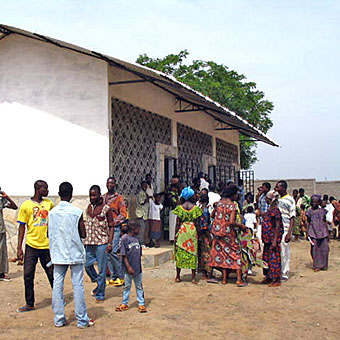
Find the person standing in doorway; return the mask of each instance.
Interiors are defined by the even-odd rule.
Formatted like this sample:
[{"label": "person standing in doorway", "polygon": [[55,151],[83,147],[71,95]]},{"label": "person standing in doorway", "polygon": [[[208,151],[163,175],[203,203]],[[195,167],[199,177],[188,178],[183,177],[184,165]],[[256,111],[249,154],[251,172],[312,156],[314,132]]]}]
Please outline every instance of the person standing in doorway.
[{"label": "person standing in doorway", "polygon": [[160,246],[160,242],[162,231],[161,212],[163,208],[163,206],[161,202],[162,196],[163,195],[159,193],[155,195],[155,199],[150,199],[149,202],[149,218],[148,222],[150,227],[150,241],[149,245],[153,247],[159,248]]},{"label": "person standing in doorway", "polygon": [[[48,195],[48,185],[44,180],[39,180],[34,183],[34,196],[23,202],[19,209],[18,220],[19,225],[17,257],[20,262],[24,259],[24,275],[25,293],[26,305],[17,309],[18,312],[27,312],[35,309],[34,283],[34,279],[37,262],[39,260],[48,278],[50,284],[53,289],[53,266],[50,265],[50,258],[48,232],[48,216],[49,212],[54,206],[53,202],[45,197]],[[23,252],[22,245],[25,234],[26,230],[26,238],[25,255]]]},{"label": "person standing in doorway", "polygon": [[[96,303],[100,303],[104,301],[105,297],[107,258],[107,254],[112,251],[112,243],[114,230],[113,227],[113,213],[109,206],[105,203],[98,185],[92,185],[89,192],[90,200],[86,213],[86,220],[85,224],[86,228],[86,237],[85,241],[86,251],[86,258],[85,269],[92,282],[97,282],[97,287],[90,294],[96,297]],[[94,262],[97,262],[99,272],[97,273],[94,267]]]},{"label": "person standing in doorway", "polygon": [[177,208],[176,207],[180,205],[180,193],[182,189],[182,186],[179,177],[174,175],[171,180],[169,191],[170,203],[169,224],[169,239],[170,243],[173,243],[175,238],[175,233],[177,222],[177,217],[173,212],[173,210]]},{"label": "person standing in doorway", "polygon": [[147,187],[146,192],[149,197],[154,197],[154,187],[152,181],[153,183],[153,179],[151,173],[148,173],[147,175],[146,173],[145,180],[147,184]]},{"label": "person standing in doorway", "polygon": [[107,180],[106,184],[108,192],[103,195],[104,203],[108,205],[112,209],[113,217],[113,224],[114,232],[112,244],[112,251],[108,255],[108,265],[110,273],[110,276],[107,282],[108,285],[118,286],[122,286],[124,283],[122,267],[122,263],[120,258],[118,254],[119,248],[119,244],[121,229],[122,224],[125,223],[128,217],[127,207],[123,196],[119,194],[116,190],[116,182],[115,177],[111,176]]},{"label": "person standing in doorway", "polygon": [[70,202],[72,198],[73,188],[71,184],[67,182],[62,182],[59,187],[59,194],[61,202],[50,212],[48,229],[49,233],[51,260],[54,266],[54,281],[52,299],[52,306],[54,314],[54,325],[57,327],[62,327],[66,325],[66,318],[64,308],[64,281],[66,273],[69,267],[71,268],[71,274],[74,298],[75,310],[75,316],[78,321],[77,328],[86,328],[94,325],[94,321],[89,319],[87,312],[83,282],[84,274],[85,250],[81,239],[86,239],[86,232],[84,223],[82,210],[72,205]]},{"label": "person standing in doorway", "polygon": [[148,219],[149,209],[149,199],[152,198],[148,196],[147,191],[148,185],[146,181],[142,181],[141,184],[141,189],[138,194],[137,196],[136,207],[136,212],[137,222],[140,226],[140,231],[138,236],[137,236],[142,246],[145,246],[145,236],[146,224]]},{"label": "person standing in doorway", "polygon": [[290,256],[290,242],[292,237],[292,233],[296,214],[296,207],[295,203],[294,198],[287,193],[287,182],[283,180],[276,183],[275,190],[279,193],[280,197],[278,201],[278,207],[281,213],[283,226],[284,228],[284,233],[282,237],[281,246],[281,266],[282,274],[281,281],[287,281],[289,278]]},{"label": "person standing in doorway", "polygon": [[7,245],[6,236],[6,229],[4,220],[3,215],[3,209],[6,208],[17,210],[18,208],[14,201],[4,192],[0,189],[0,281],[4,281],[8,282],[12,280],[10,278],[7,274],[9,270],[8,259]]},{"label": "person standing in doorway", "polygon": [[[145,181],[147,182],[147,187],[146,192],[150,201],[150,198],[154,199],[154,187],[152,182],[153,180],[151,173],[147,173],[145,177]],[[151,230],[151,226],[152,222],[151,223],[150,219],[149,217],[145,224],[145,228],[144,241],[147,246],[150,245],[152,248],[153,244],[152,240],[150,237]]]}]

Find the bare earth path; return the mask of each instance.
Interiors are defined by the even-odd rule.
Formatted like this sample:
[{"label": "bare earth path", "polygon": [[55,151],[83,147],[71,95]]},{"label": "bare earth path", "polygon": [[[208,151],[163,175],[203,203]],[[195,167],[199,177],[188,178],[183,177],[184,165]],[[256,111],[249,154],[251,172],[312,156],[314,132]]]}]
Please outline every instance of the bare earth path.
[{"label": "bare earth path", "polygon": [[113,308],[120,303],[122,289],[113,287],[107,288],[107,299],[102,305],[96,305],[90,293],[93,286],[87,277],[85,286],[89,315],[97,321],[93,328],[82,330],[77,329],[73,311],[73,302],[70,275],[67,274],[65,292],[67,304],[66,311],[69,325],[61,329],[53,327],[53,314],[51,308],[51,291],[44,274],[39,265],[36,278],[36,292],[37,310],[29,313],[19,314],[15,310],[24,303],[23,290],[22,267],[11,264],[12,283],[0,282],[0,339],[12,340],[35,339],[43,340],[92,339],[233,339],[241,340],[245,339],[308,339],[340,339],[340,242],[332,241],[329,271],[314,273],[311,269],[311,260],[309,256],[309,244],[304,241],[292,244],[291,280],[278,288],[269,288],[258,283],[262,280],[261,270],[255,269],[257,276],[250,278],[251,284],[245,288],[237,288],[234,284],[235,280],[226,286],[209,284],[201,280],[196,287],[189,282],[189,271],[185,272],[184,279],[188,282],[174,283],[174,263],[169,263],[158,269],[149,269],[144,271],[144,283],[146,300],[149,311],[146,315],[137,313],[134,290],[131,296],[131,304],[129,312],[115,313]]}]

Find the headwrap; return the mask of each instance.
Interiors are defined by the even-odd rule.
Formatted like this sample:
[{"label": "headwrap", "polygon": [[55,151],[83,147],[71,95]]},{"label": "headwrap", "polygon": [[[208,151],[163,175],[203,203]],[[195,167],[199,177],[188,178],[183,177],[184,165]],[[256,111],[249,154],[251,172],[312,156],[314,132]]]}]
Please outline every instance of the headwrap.
[{"label": "headwrap", "polygon": [[316,200],[321,201],[321,195],[319,194],[313,194],[311,197],[312,201],[314,199],[318,199]]},{"label": "headwrap", "polygon": [[183,199],[187,200],[194,196],[195,194],[194,190],[189,186],[188,186],[184,188],[181,193],[180,197],[185,198]]},{"label": "headwrap", "polygon": [[278,192],[274,190],[270,190],[272,191],[269,191],[266,195],[267,198],[271,200],[270,206],[271,205],[272,205],[277,202],[280,196]]}]

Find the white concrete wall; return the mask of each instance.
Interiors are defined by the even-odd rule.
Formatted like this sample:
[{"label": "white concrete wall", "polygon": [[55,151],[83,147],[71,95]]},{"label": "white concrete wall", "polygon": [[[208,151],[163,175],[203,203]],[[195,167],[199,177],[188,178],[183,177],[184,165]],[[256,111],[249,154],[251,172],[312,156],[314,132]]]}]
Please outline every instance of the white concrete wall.
[{"label": "white concrete wall", "polygon": [[0,155],[0,186],[10,194],[21,195],[32,195],[34,180],[41,178],[48,182],[51,194],[56,194],[60,181],[69,180],[74,186],[75,194],[87,194],[90,185],[95,184],[104,185],[109,172],[108,86],[107,71],[107,63],[42,42],[15,35],[11,35],[0,41],[0,133],[2,146]]}]

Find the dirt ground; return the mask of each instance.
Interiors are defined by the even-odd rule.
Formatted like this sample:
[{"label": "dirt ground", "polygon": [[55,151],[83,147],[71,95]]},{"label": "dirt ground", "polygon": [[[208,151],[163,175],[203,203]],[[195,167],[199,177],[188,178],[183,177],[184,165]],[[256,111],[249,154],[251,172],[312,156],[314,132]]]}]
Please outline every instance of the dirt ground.
[{"label": "dirt ground", "polygon": [[255,270],[256,275],[250,278],[250,286],[243,288],[236,288],[234,278],[226,287],[219,284],[209,284],[202,280],[195,286],[189,282],[190,272],[185,270],[183,274],[184,283],[174,283],[174,263],[168,263],[159,268],[145,270],[143,277],[146,301],[149,312],[145,314],[137,313],[136,294],[132,291],[130,310],[120,313],[114,312],[114,307],[120,303],[122,288],[108,287],[106,302],[97,306],[89,293],[94,287],[86,275],[85,280],[86,297],[89,315],[96,320],[95,327],[83,330],[77,329],[74,311],[71,282],[69,273],[66,279],[65,295],[67,303],[66,310],[69,326],[57,329],[53,325],[53,315],[51,307],[51,291],[41,267],[38,266],[35,289],[37,310],[22,314],[17,313],[15,309],[24,304],[22,268],[15,264],[11,264],[10,272],[13,282],[0,282],[0,339],[12,340],[37,339],[41,340],[68,339],[180,339],[265,339],[340,339],[340,242],[332,241],[329,270],[317,273],[312,272],[307,240],[297,243],[292,243],[291,279],[280,287],[272,288],[259,284],[263,277],[259,268]]}]

